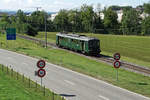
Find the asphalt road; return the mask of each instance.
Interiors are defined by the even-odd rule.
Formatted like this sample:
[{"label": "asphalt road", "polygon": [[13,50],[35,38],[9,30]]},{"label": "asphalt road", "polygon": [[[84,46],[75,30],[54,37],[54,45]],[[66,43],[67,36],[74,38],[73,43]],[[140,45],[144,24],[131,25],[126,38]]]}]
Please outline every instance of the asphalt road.
[{"label": "asphalt road", "polygon": [[[43,79],[43,84],[48,88],[59,94],[63,95],[69,100],[150,100],[149,98],[143,96],[120,88],[107,83],[79,73],[63,68],[59,66],[54,65],[49,63],[47,63],[46,68],[47,74]],[[36,63],[39,60],[37,59],[20,54],[14,53],[16,52],[11,52],[6,50],[0,49],[0,64],[4,64],[5,65],[10,66],[15,69],[14,70],[18,71],[26,76],[31,78],[32,80],[37,81],[40,83],[40,78],[34,75],[34,71],[37,70]]]}]

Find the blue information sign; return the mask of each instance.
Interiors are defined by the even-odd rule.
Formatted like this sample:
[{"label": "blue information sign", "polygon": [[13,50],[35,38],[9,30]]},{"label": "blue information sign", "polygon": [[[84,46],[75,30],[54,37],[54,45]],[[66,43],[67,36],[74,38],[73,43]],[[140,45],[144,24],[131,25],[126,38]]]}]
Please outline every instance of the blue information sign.
[{"label": "blue information sign", "polygon": [[9,28],[7,29],[6,30],[7,36],[7,40],[16,40],[16,29],[14,28]]}]

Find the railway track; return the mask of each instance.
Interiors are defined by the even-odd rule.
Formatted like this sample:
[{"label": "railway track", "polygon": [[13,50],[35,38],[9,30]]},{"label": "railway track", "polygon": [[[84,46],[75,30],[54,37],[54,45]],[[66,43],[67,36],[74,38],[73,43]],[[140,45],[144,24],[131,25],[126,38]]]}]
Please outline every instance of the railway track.
[{"label": "railway track", "polygon": [[[121,62],[121,68],[125,69],[139,73],[140,73],[146,76],[150,76],[150,69],[145,67],[140,66],[132,64],[122,61]],[[99,57],[86,56],[82,54],[77,53],[72,51],[66,50],[72,53],[75,53],[79,55],[84,56],[91,59],[95,59],[95,60],[111,64],[113,64],[114,60],[112,57],[106,57],[102,55],[98,56]],[[40,42],[39,43],[44,45],[45,43],[45,41],[43,40],[39,40],[41,39],[34,38],[27,36],[25,36],[17,34],[17,38],[18,37],[28,40],[31,40],[36,42]],[[57,47],[55,44],[51,43],[48,42],[47,45],[50,46],[58,48]]]}]

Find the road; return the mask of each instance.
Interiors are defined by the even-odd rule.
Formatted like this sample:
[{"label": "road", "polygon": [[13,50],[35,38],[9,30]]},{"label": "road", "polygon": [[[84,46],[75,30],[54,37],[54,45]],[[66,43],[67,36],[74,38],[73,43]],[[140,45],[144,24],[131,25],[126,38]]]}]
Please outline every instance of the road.
[{"label": "road", "polygon": [[[47,74],[43,79],[43,84],[48,88],[59,94],[63,95],[64,96],[69,100],[150,100],[149,98],[143,96],[129,91],[112,85],[100,80],[98,80],[88,76],[64,68],[50,63],[47,63],[46,68]],[[34,71],[37,70],[36,63],[39,60],[37,59],[20,54],[13,52],[1,49],[0,50],[0,64],[3,64],[9,66],[15,70],[20,72],[21,74],[25,74],[26,77],[30,77],[32,80],[37,81],[40,83],[40,78],[34,75]]]}]

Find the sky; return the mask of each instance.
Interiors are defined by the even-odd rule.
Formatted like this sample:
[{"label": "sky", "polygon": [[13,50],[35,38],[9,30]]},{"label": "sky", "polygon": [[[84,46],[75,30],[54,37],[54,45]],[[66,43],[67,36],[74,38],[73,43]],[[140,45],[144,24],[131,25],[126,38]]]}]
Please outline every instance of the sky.
[{"label": "sky", "polygon": [[0,0],[0,10],[16,10],[21,9],[25,11],[32,11],[36,10],[36,7],[41,7],[41,10],[43,10],[51,12],[56,12],[60,10],[61,9],[69,9],[67,10],[71,9],[78,8],[82,5],[84,4],[93,5],[95,9],[98,3],[100,3],[102,8],[105,7],[107,7],[111,5],[116,5],[127,6],[127,5],[135,7],[138,5],[143,5],[141,4],[146,3],[150,1],[150,0]]}]

